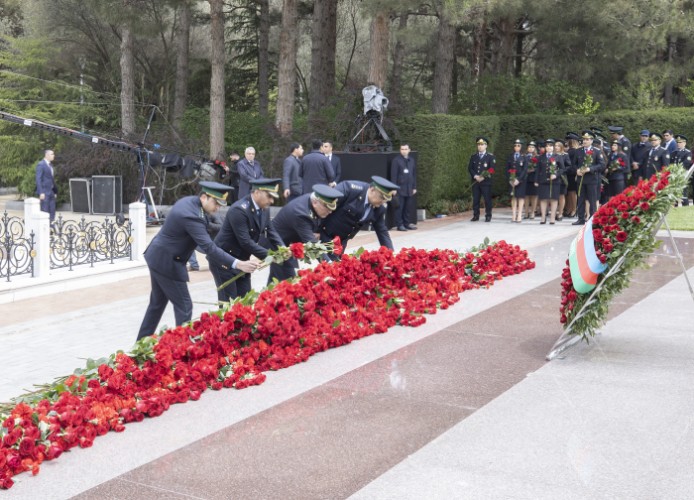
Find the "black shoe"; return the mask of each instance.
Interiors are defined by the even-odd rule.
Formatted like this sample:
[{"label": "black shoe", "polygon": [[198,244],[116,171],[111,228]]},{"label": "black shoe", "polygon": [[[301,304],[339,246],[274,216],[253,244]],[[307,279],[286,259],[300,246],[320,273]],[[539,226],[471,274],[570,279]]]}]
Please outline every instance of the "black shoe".
[{"label": "black shoe", "polygon": [[400,231],[407,231],[408,229],[404,226],[398,226],[397,230]]},{"label": "black shoe", "polygon": [[485,222],[490,222],[491,220],[491,216],[485,216]]},{"label": "black shoe", "polygon": [[574,222],[573,221],[572,225],[585,225],[585,221],[579,220],[578,220]]},{"label": "black shoe", "polygon": [[473,216],[470,220],[474,222],[475,221],[479,221],[479,215],[474,215],[476,216]]},{"label": "black shoe", "polygon": [[418,229],[416,225],[412,224],[410,224],[405,227],[409,230],[416,230]]},{"label": "black shoe", "polygon": [[546,222],[547,221],[544,220],[540,221],[540,224],[546,224]]},{"label": "black shoe", "polygon": [[189,266],[189,270],[192,271],[199,271],[200,269],[199,267]]}]

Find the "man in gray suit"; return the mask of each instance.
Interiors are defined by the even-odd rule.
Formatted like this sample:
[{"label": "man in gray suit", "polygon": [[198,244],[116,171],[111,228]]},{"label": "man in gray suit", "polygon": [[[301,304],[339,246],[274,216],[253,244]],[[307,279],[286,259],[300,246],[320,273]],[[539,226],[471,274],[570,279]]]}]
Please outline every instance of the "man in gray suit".
[{"label": "man in gray suit", "polygon": [[315,184],[320,184],[334,186],[335,175],[331,163],[321,150],[323,144],[323,140],[312,140],[312,151],[308,154],[304,156],[300,172],[303,182],[303,192],[311,192]]},{"label": "man in gray suit", "polygon": [[303,156],[304,149],[299,143],[293,142],[290,146],[290,155],[283,161],[283,194],[286,200],[290,201],[300,196],[303,192],[303,187],[302,180],[300,176],[301,162],[300,158]]}]

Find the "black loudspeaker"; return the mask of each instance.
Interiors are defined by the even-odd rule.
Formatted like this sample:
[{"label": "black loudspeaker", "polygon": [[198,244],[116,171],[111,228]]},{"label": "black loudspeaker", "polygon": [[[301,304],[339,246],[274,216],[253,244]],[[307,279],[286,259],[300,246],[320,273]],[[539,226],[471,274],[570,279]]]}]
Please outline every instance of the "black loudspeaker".
[{"label": "black loudspeaker", "polygon": [[91,214],[91,198],[90,194],[91,188],[91,180],[84,178],[71,178],[69,181],[71,207],[71,211],[75,213],[84,213]]},{"label": "black loudspeaker", "polygon": [[[375,175],[390,179],[390,165],[392,160],[400,154],[399,152],[349,153],[351,152],[344,152],[342,153],[333,153],[340,157],[342,169],[342,180],[358,180],[367,182],[371,182],[371,176]],[[409,208],[410,216],[410,220],[417,222],[417,198],[415,194]],[[387,226],[390,228],[394,226],[394,207],[389,203],[386,219]],[[413,151],[409,155],[417,162],[417,152]]]},{"label": "black loudspeaker", "polygon": [[110,215],[122,212],[122,176],[92,176],[92,214]]}]

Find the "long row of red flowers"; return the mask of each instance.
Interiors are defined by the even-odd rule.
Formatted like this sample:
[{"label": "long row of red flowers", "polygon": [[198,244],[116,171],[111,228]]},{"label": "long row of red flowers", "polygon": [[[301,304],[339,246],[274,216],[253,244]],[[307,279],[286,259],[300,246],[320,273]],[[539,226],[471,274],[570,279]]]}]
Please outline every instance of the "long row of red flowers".
[{"label": "long row of red flowers", "polygon": [[[581,294],[574,291],[568,259],[562,273],[562,289],[560,311],[560,322],[566,326],[571,325],[570,333],[580,335],[586,340],[593,335],[606,318],[610,301],[613,297],[628,285],[632,271],[641,263],[642,258],[653,251],[658,243],[655,237],[654,230],[660,219],[679,198],[686,183],[684,169],[676,166],[653,175],[649,180],[640,180],[638,184],[630,187],[601,206],[594,214],[592,224],[596,253],[601,262],[608,265],[608,271],[619,262],[621,266],[607,278],[603,275],[598,278],[599,294],[590,304],[586,304],[592,292]],[[621,260],[625,255],[629,255],[628,259]],[[583,308],[581,315],[576,315]]]},{"label": "long row of red flowers", "polygon": [[[17,404],[5,413],[0,432],[0,488],[11,488],[14,476],[28,470],[36,475],[43,460],[52,460],[76,446],[89,447],[98,435],[125,430],[125,424],[160,415],[173,404],[198,399],[206,389],[241,388],[262,383],[266,377],[263,372],[287,367],[306,360],[314,354],[375,333],[383,333],[396,324],[415,326],[425,323],[425,316],[457,302],[462,291],[491,285],[501,277],[520,273],[535,266],[524,250],[503,241],[462,254],[449,250],[404,249],[396,254],[385,248],[345,257],[338,263],[321,263],[313,269],[300,271],[300,279],[280,283],[246,300],[241,300],[218,312],[206,313],[189,325],[172,328],[159,335],[140,340],[130,355],[119,353],[98,362],[90,361],[86,369],[77,371],[39,399]],[[300,257],[301,249],[294,245],[291,252]]]}]

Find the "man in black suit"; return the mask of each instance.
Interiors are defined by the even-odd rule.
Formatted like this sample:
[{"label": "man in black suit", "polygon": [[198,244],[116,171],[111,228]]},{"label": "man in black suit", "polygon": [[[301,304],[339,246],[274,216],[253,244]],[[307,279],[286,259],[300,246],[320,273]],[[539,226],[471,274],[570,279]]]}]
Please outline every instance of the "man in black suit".
[{"label": "man in black suit", "polygon": [[[338,236],[344,249],[349,240],[353,238],[361,229],[372,224],[381,245],[393,250],[392,243],[385,220],[387,208],[386,203],[392,199],[392,195],[400,187],[395,184],[379,176],[372,176],[371,184],[361,181],[350,180],[344,181],[336,185],[335,189],[344,195],[338,199],[336,210],[326,217],[320,224],[320,241],[329,241]],[[339,260],[337,256],[331,255],[332,260]]]},{"label": "man in black suit", "polygon": [[45,150],[43,159],[37,164],[35,178],[36,176],[36,192],[39,196],[40,204],[40,210],[49,213],[49,217],[51,224],[54,220],[56,211],[56,196],[58,192],[57,186],[55,182],[54,173],[53,161],[55,157],[54,151],[50,150]]},{"label": "man in black suit", "polygon": [[[319,242],[317,235],[320,222],[336,209],[338,200],[344,196],[342,192],[325,185],[318,184],[313,186],[313,192],[302,195],[293,200],[283,207],[271,222],[272,226],[277,232],[285,244]],[[269,282],[275,279],[281,281],[295,276],[298,265],[297,259],[293,258],[281,264],[271,263]]]},{"label": "man in black suit", "polygon": [[644,170],[644,178],[648,179],[656,173],[661,171],[666,166],[670,165],[670,153],[665,148],[660,145],[663,138],[660,134],[653,132],[650,136],[651,149],[649,152]]},{"label": "man in black suit", "polygon": [[408,144],[401,144],[400,149],[400,156],[394,158],[391,163],[390,172],[390,179],[399,186],[398,193],[399,206],[395,207],[395,221],[398,231],[416,230],[418,228],[409,219],[410,206],[417,191],[416,168],[416,164],[414,158],[410,156],[410,148]]},{"label": "man in black suit", "polygon": [[214,214],[221,205],[226,205],[227,191],[230,187],[214,182],[201,182],[202,192],[199,196],[189,196],[177,201],[166,218],[163,226],[145,251],[145,259],[149,268],[152,287],[149,304],[138,334],[138,340],[154,333],[168,302],[173,303],[176,325],[191,321],[193,306],[186,282],[189,280],[186,263],[197,246],[217,266],[251,273],[258,267],[257,263],[237,259],[214,244],[208,233],[206,214]]},{"label": "man in black suit", "polygon": [[304,152],[303,148],[299,143],[293,142],[290,146],[290,155],[283,161],[283,193],[286,200],[290,201],[300,196],[303,192],[303,184],[300,175],[301,163],[300,159]]},{"label": "man in black suit", "polygon": [[342,173],[341,170],[341,161],[338,156],[333,154],[333,143],[329,141],[323,141],[322,151],[331,163],[335,175],[334,182],[335,184],[341,182]]},{"label": "man in black suit", "polygon": [[578,219],[573,225],[583,225],[586,221],[586,200],[589,204],[589,215],[592,216],[597,209],[598,191],[600,184],[601,174],[606,167],[604,156],[600,148],[593,146],[594,134],[591,130],[583,130],[582,135],[583,147],[577,150],[574,159],[573,167],[576,171],[578,187],[577,215]]},{"label": "man in black suit", "polygon": [[491,192],[492,184],[491,177],[494,173],[496,167],[495,158],[493,154],[487,152],[487,149],[489,140],[486,137],[480,136],[475,139],[478,152],[471,156],[468,165],[468,171],[472,180],[473,206],[473,214],[472,221],[478,221],[480,214],[480,200],[483,196],[485,204],[485,222],[490,222],[492,217],[492,201]]},{"label": "man in black suit", "polygon": [[[263,261],[268,255],[268,249],[259,244],[260,237],[264,235],[273,249],[284,245],[283,241],[270,224],[269,208],[279,196],[279,184],[282,179],[273,179],[259,178],[251,181],[251,193],[239,200],[230,207],[215,242],[224,251],[232,254],[242,259],[248,259],[252,256]],[[244,297],[251,289],[251,280],[249,274],[245,274],[218,292],[218,301],[225,302],[237,297]],[[218,287],[240,273],[241,271],[218,265],[210,260],[210,269]]]},{"label": "man in black suit", "polygon": [[300,173],[303,183],[303,192],[310,192],[314,184],[321,184],[334,186],[335,174],[331,163],[321,150],[324,141],[318,140],[313,140],[312,145],[312,151],[304,156]]}]

